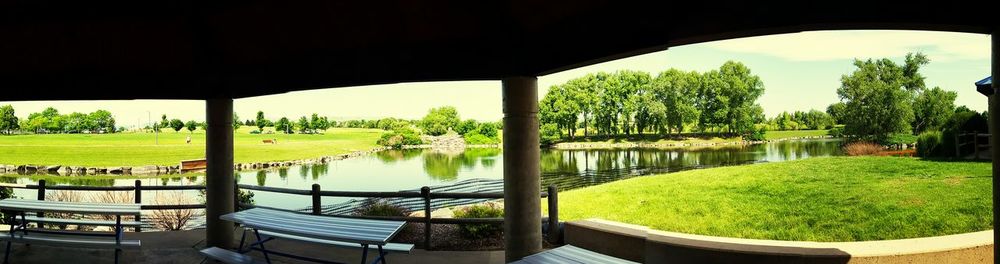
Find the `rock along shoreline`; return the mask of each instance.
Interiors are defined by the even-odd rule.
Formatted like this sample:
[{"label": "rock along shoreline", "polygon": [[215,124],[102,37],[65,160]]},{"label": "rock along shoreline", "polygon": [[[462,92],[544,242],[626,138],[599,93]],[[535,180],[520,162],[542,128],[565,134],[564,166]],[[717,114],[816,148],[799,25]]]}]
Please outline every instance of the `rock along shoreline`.
[{"label": "rock along shoreline", "polygon": [[[0,175],[41,175],[64,176],[84,176],[89,175],[112,176],[153,176],[178,174],[182,173],[180,165],[167,166],[159,165],[131,166],[113,166],[109,167],[87,166],[53,165],[44,165],[25,164],[21,165],[0,165]],[[233,168],[237,171],[287,167],[297,165],[323,163],[355,157],[390,149],[386,147],[377,147],[372,149],[316,158],[281,161],[234,163]]]}]

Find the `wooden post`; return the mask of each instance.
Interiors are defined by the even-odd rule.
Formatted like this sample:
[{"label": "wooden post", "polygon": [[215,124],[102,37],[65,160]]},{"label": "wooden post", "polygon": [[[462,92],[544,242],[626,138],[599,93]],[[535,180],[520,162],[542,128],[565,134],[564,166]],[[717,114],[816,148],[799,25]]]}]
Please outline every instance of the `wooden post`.
[{"label": "wooden post", "polygon": [[312,190],[311,194],[312,198],[312,214],[317,215],[321,215],[322,211],[321,204],[321,198],[320,194],[321,188],[319,184],[313,184],[312,186]]},{"label": "wooden post", "polygon": [[961,158],[960,151],[960,143],[961,145],[960,138],[960,131],[956,131],[955,136],[954,134],[955,156],[957,158]]},{"label": "wooden post", "polygon": [[431,250],[431,216],[430,193],[430,188],[426,186],[421,188],[421,194],[424,200],[424,213],[425,211],[424,220],[424,245],[426,250]]},{"label": "wooden post", "polygon": [[978,131],[973,131],[972,136],[973,134],[973,136],[974,156],[976,160],[978,160],[980,156],[978,140]]},{"label": "wooden post", "polygon": [[[41,201],[45,200],[46,192],[46,182],[44,179],[38,181],[37,200]],[[36,215],[38,217],[43,217],[43,213],[41,212],[37,212]]]},{"label": "wooden post", "polygon": [[[141,205],[142,203],[142,187],[141,180],[135,180],[134,202]],[[141,221],[141,210],[140,213],[135,216],[135,220],[137,221]],[[134,228],[135,232],[141,232],[141,225]]]},{"label": "wooden post", "polygon": [[548,223],[549,239],[550,243],[555,244],[559,243],[561,236],[559,228],[558,203],[558,191],[556,185],[552,184],[553,185],[548,186],[548,199],[547,197],[548,205]]}]

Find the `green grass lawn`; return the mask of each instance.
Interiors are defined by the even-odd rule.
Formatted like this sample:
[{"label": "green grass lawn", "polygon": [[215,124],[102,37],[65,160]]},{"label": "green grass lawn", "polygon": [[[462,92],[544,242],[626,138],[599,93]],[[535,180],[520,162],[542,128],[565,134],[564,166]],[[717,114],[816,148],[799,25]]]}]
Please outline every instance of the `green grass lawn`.
[{"label": "green grass lawn", "polygon": [[[0,164],[28,164],[51,165],[102,166],[176,165],[180,160],[205,158],[205,133],[199,130],[192,134],[184,130],[177,132],[170,130],[163,130],[159,135],[159,144],[155,144],[155,135],[150,133],[84,134],[24,135],[0,136]],[[374,148],[377,140],[383,131],[370,129],[333,128],[320,135],[286,134],[249,134],[250,128],[244,127],[235,133],[234,149],[235,153],[235,162],[275,161],[312,158]],[[263,144],[262,139],[277,139],[278,144]],[[193,139],[191,144],[184,143],[188,135]]]},{"label": "green grass lawn", "polygon": [[799,137],[814,136],[823,136],[828,134],[828,130],[795,130],[793,131],[767,131],[765,134],[765,138],[769,140],[785,138]]},{"label": "green grass lawn", "polygon": [[637,178],[560,193],[560,218],[567,220],[598,218],[648,226],[654,229],[705,235],[761,239],[819,241],[862,241],[924,237],[987,230],[992,228],[991,173],[990,163],[950,162],[928,161],[911,158],[877,157],[828,157],[785,162],[704,169]]}]

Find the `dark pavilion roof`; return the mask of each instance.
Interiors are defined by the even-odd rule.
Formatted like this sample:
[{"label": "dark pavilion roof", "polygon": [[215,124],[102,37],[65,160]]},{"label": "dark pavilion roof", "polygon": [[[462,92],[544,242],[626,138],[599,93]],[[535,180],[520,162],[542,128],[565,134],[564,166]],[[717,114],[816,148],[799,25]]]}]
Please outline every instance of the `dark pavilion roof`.
[{"label": "dark pavilion roof", "polygon": [[749,36],[823,29],[918,29],[989,33],[997,23],[993,16],[977,15],[980,10],[997,10],[991,4],[974,6],[960,1],[923,2],[849,1],[799,1],[761,4],[756,1],[687,1],[682,5],[666,1],[515,0],[511,1],[466,0],[446,1],[352,0],[243,0],[239,1],[211,0],[170,1],[166,0],[76,0],[70,1],[12,0],[0,1],[0,100],[171,99],[200,99],[219,96],[238,98],[308,89],[415,81],[496,79],[517,75],[539,75],[690,43]]}]

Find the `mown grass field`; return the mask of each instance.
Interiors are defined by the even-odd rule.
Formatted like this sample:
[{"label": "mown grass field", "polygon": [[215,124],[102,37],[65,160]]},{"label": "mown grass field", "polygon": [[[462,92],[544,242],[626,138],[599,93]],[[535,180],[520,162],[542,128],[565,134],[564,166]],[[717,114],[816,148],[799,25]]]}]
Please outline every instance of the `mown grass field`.
[{"label": "mown grass field", "polygon": [[[80,134],[24,135],[0,136],[0,164],[19,164],[96,166],[176,165],[180,160],[205,158],[205,132],[197,129],[193,134],[184,130],[177,132],[165,129],[159,133],[158,145],[154,133]],[[333,128],[320,135],[290,134],[250,134],[250,127],[242,127],[234,136],[235,162],[274,161],[313,158],[370,149],[376,147],[376,141],[383,131],[374,129]],[[263,144],[262,139],[277,139],[278,144]],[[188,135],[193,139],[191,145],[185,142]]]},{"label": "mown grass field", "polygon": [[765,138],[769,140],[785,138],[802,137],[823,136],[828,135],[828,130],[796,130],[792,131],[767,131],[765,134]]},{"label": "mown grass field", "polygon": [[776,163],[714,168],[635,178],[607,184],[560,193],[560,218],[567,220],[598,218],[648,226],[654,229],[705,235],[761,239],[819,241],[862,241],[924,237],[987,230],[992,228],[991,172],[990,163],[928,161],[911,158],[877,157],[826,157]]}]

